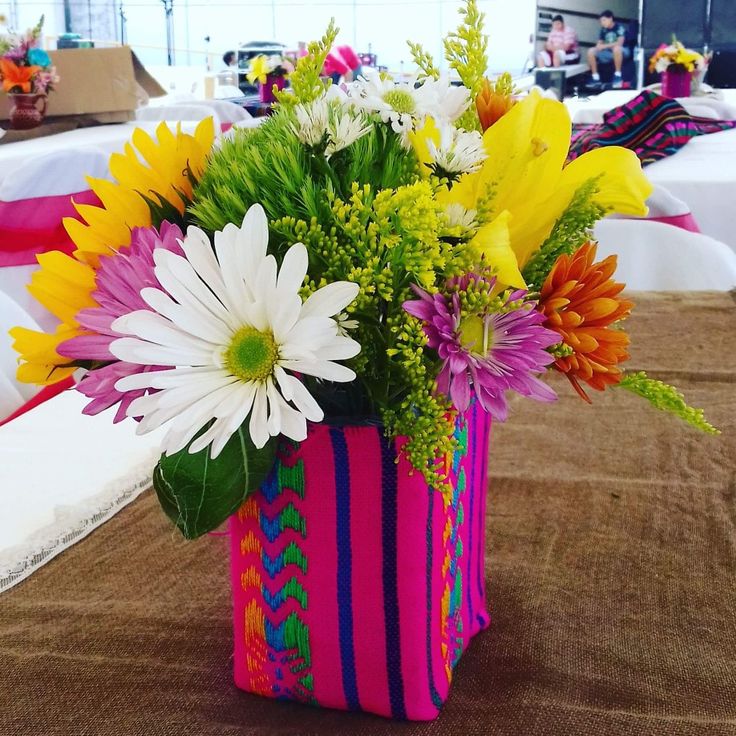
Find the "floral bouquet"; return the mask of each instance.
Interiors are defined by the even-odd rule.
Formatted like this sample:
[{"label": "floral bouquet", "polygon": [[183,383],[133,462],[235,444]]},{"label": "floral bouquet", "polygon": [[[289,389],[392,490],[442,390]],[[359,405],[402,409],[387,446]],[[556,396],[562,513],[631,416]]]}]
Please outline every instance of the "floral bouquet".
[{"label": "floral bouquet", "polygon": [[704,56],[694,50],[685,48],[682,43],[673,37],[673,41],[670,45],[661,44],[649,60],[649,72],[664,72],[671,69],[684,72],[693,72],[705,70],[706,62]]},{"label": "floral bouquet", "polygon": [[59,80],[49,56],[46,51],[38,47],[44,20],[42,15],[37,25],[24,34],[13,33],[0,37],[0,79],[4,92],[12,94],[47,94]]},{"label": "floral bouquet", "polygon": [[109,161],[114,181],[91,180],[102,206],[77,205],[80,218],[65,222],[77,252],[43,254],[29,290],[61,320],[54,335],[14,329],[20,380],[49,385],[75,373],[90,415],[115,407],[114,422],[133,417],[140,434],[168,427],[153,484],[163,509],[187,538],[198,537],[230,519],[237,685],[251,692],[331,707],[366,710],[398,718],[433,719],[447,696],[455,665],[473,635],[488,624],[484,583],[485,493],[489,423],[508,419],[510,393],[549,403],[557,397],[546,377],[560,372],[585,403],[605,388],[629,391],[709,432],[715,430],[674,389],[643,374],[625,372],[629,340],[621,326],[633,306],[615,279],[616,257],[598,260],[590,228],[610,211],[642,215],[651,188],[631,150],[603,147],[566,163],[572,125],[564,105],[534,93],[512,104],[510,79],[492,85],[485,79],[487,43],[475,0],[467,0],[458,29],[445,42],[446,58],[464,84],[453,87],[422,48],[412,45],[418,76],[406,84],[374,71],[345,88],[325,87],[319,74],[337,33],[333,25],[298,63],[273,115],[257,129],[239,131],[214,145],[212,120],[202,121],[193,136],[159,126],[156,141],[137,129],[130,146]]},{"label": "floral bouquet", "polygon": [[280,91],[284,89],[287,76],[294,71],[294,64],[291,59],[277,54],[268,56],[264,55],[258,55],[251,60],[250,67],[246,75],[247,79],[252,83],[258,82],[262,101],[267,102],[275,101],[274,91]]}]

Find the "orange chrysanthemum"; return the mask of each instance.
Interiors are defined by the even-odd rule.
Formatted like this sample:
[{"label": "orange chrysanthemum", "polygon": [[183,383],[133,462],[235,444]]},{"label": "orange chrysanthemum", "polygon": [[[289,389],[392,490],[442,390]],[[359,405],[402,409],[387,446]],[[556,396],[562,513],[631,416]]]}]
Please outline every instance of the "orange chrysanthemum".
[{"label": "orange chrysanthemum", "polygon": [[484,132],[495,123],[512,108],[516,101],[511,93],[505,94],[498,91],[490,84],[488,79],[484,79],[482,87],[476,98],[476,107],[481,125]]},{"label": "orange chrysanthemum", "polygon": [[32,92],[33,78],[41,70],[41,66],[19,66],[8,59],[0,59],[0,79],[2,79],[3,89],[6,92],[11,92],[18,88],[21,93],[28,93]]},{"label": "orange chrysanthemum", "polygon": [[617,384],[623,376],[617,365],[629,358],[628,350],[629,336],[624,332],[610,326],[627,317],[634,304],[619,296],[625,285],[612,279],[617,263],[616,256],[611,256],[595,264],[596,248],[595,243],[587,243],[571,256],[563,255],[557,259],[541,290],[539,309],[548,317],[545,326],[558,332],[565,347],[555,362],[555,366],[566,375],[580,396],[590,403],[590,399],[581,385],[581,381],[594,389],[603,390],[608,386]]}]

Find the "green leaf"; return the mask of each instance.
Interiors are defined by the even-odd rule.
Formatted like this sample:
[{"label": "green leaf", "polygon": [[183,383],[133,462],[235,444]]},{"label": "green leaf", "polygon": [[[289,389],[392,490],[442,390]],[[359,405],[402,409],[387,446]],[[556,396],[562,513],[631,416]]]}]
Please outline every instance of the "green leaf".
[{"label": "green leaf", "polygon": [[209,455],[210,447],[190,455],[188,448],[169,456],[163,455],[154,470],[153,484],[161,506],[187,539],[194,539],[215,529],[237,510],[251,492],[259,487],[272,469],[276,451],[276,438],[271,438],[264,448],[256,449],[247,431],[241,427],[232,436],[218,457],[213,460]]}]

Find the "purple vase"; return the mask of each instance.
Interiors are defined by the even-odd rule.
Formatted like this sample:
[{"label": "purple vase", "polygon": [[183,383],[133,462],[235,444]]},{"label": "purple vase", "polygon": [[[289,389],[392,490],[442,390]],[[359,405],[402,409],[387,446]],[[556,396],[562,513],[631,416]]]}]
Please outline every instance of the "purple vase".
[{"label": "purple vase", "polygon": [[661,73],[661,77],[662,95],[669,98],[689,97],[691,93],[692,71],[669,69]]}]

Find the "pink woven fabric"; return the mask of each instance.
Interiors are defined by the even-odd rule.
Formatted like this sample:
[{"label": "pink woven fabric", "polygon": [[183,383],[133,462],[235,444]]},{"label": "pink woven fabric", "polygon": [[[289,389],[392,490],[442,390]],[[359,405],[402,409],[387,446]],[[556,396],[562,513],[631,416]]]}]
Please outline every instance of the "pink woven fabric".
[{"label": "pink woven fabric", "polygon": [[449,691],[454,666],[474,635],[489,624],[484,587],[484,529],[489,417],[475,405],[458,424],[456,434],[461,449],[452,460],[453,493],[446,496],[428,487],[420,474],[412,472],[403,456],[396,462],[398,444],[387,444],[378,426],[312,426],[307,440],[297,446],[284,446],[273,474],[260,490],[253,494],[231,521],[235,645],[234,672],[236,684],[243,689],[272,697],[293,699],[332,708],[363,710],[394,718],[426,720],[436,717]]}]

